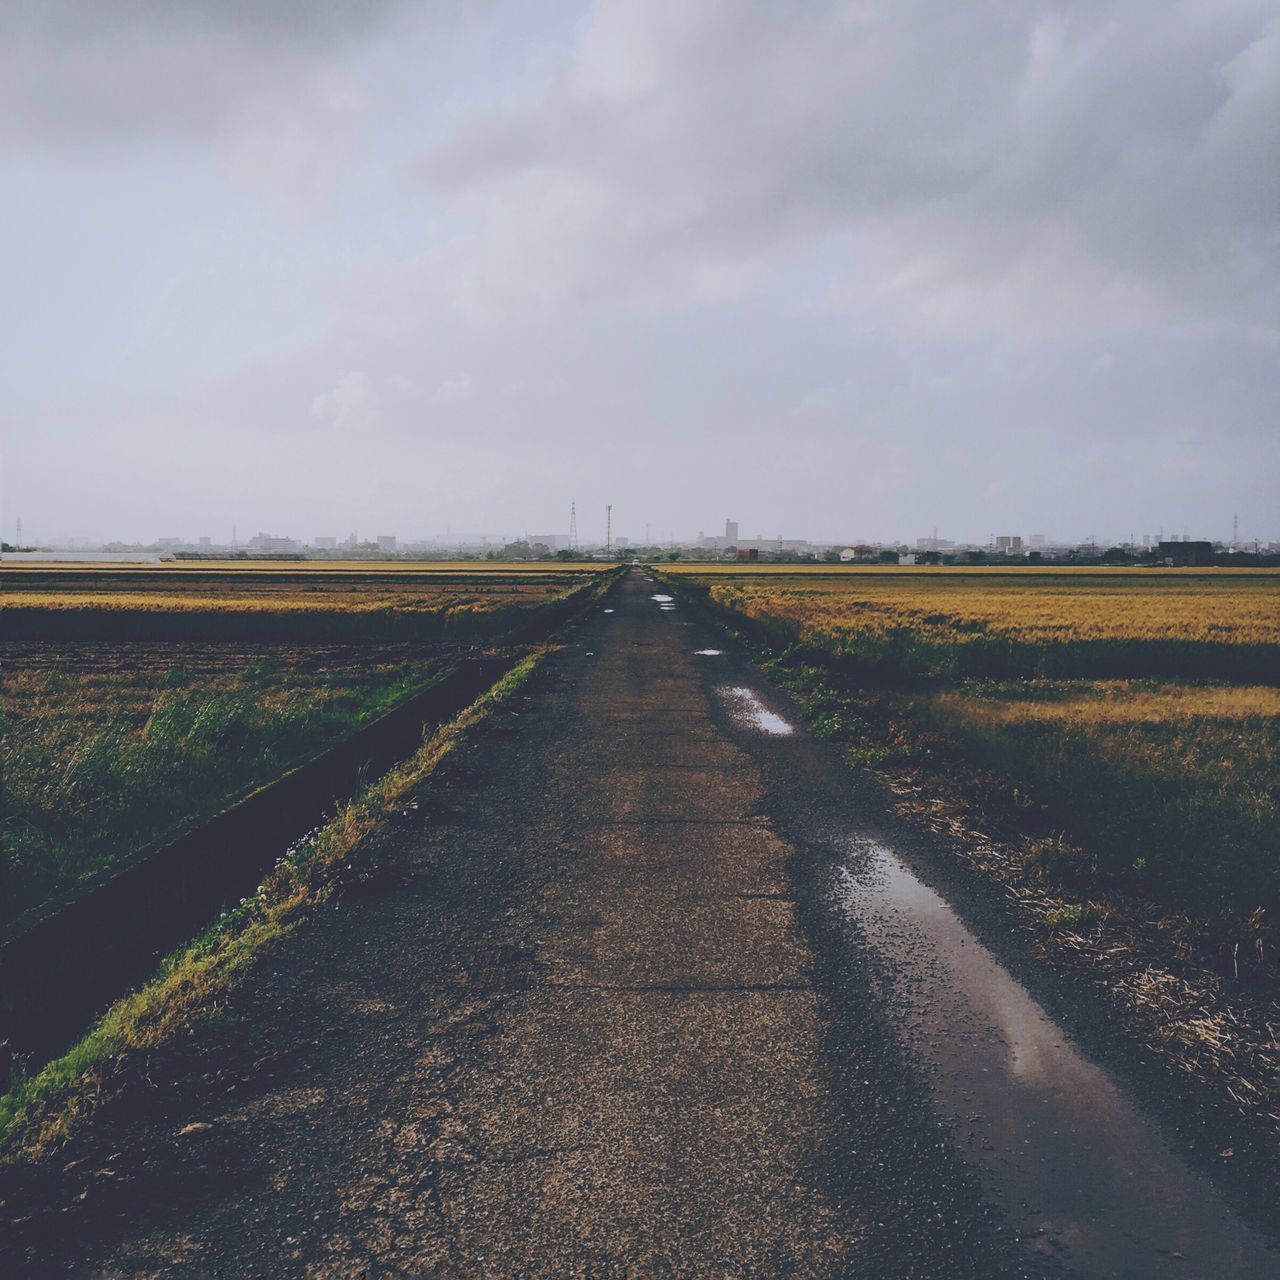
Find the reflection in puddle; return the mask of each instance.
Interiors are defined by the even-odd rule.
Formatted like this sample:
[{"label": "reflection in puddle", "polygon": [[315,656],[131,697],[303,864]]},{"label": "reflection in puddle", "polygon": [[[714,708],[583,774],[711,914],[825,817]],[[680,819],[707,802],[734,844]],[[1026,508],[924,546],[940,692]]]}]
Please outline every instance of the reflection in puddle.
[{"label": "reflection in puddle", "polygon": [[665,594],[653,594],[650,598],[662,604],[673,602],[673,597]]},{"label": "reflection in puddle", "polygon": [[709,648],[694,651],[695,656],[722,656],[723,651],[719,649]]},{"label": "reflection in puddle", "polygon": [[853,841],[848,862],[834,871],[829,891],[838,910],[852,920],[886,963],[885,980],[896,1024],[911,1056],[927,1070],[936,1107],[954,1129],[966,1159],[975,1165],[1033,1249],[1065,1262],[1068,1273],[1133,1277],[1166,1275],[1169,1254],[1185,1259],[1180,1276],[1247,1275],[1266,1275],[1264,1247],[1228,1211],[1213,1189],[1193,1175],[1106,1073],[1077,1051],[1045,1010],[960,920],[950,906],[885,847],[872,841]]},{"label": "reflection in puddle", "polygon": [[615,610],[612,608],[605,608],[602,613],[608,614],[612,614]]},{"label": "reflection in puddle", "polygon": [[735,718],[754,728],[775,736],[787,736],[794,732],[793,726],[765,706],[754,691],[745,687],[722,687],[720,692],[730,704],[730,709]]}]

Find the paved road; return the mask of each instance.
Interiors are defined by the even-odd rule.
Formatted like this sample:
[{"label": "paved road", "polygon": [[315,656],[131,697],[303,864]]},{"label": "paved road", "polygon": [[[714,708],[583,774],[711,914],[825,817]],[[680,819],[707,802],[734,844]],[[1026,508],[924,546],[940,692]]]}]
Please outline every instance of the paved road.
[{"label": "paved road", "polygon": [[[736,1275],[991,1277],[1025,1275],[1269,1275],[1270,1255],[1172,1155],[1151,1126],[885,845],[886,833],[863,821],[835,756],[793,729],[786,711],[732,655],[696,652],[722,643],[635,572],[539,675],[511,714],[448,764],[379,855],[386,870],[371,892],[308,924],[277,951],[269,979],[237,997],[229,1017],[153,1067],[148,1085],[90,1127],[43,1189],[47,1208],[11,1238],[15,1268],[36,1274],[409,1276]],[[1104,1117],[1111,1140],[1081,1125],[1081,1113]]]}]

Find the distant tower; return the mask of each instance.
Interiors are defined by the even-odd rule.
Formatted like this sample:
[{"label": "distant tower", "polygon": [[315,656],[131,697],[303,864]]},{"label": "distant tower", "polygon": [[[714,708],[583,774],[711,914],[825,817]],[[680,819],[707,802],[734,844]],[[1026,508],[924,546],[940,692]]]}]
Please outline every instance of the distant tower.
[{"label": "distant tower", "polygon": [[606,529],[606,555],[611,554],[612,535],[611,530],[612,504],[606,504],[606,516],[607,520]]},{"label": "distant tower", "polygon": [[233,523],[231,545],[233,549],[237,547],[238,544],[237,539],[237,526]]},{"label": "distant tower", "polygon": [[16,546],[21,547],[22,545],[22,521],[20,515],[16,522]]},{"label": "distant tower", "polygon": [[578,546],[578,536],[576,514],[576,501],[571,500],[571,507],[569,527],[569,544],[570,548],[576,550]]},{"label": "distant tower", "polygon": [[1239,544],[1239,526],[1238,513],[1233,516],[1233,525],[1232,544],[1234,546]]}]

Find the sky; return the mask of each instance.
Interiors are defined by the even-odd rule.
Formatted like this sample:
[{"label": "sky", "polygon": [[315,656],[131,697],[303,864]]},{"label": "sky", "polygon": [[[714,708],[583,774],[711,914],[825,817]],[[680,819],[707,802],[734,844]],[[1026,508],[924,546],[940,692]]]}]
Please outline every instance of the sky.
[{"label": "sky", "polygon": [[1209,537],[1280,538],[1280,17],[1273,0],[804,0],[538,0],[128,0],[8,0],[0,17],[0,225],[7,304],[0,312],[4,537],[20,516],[27,540],[248,536],[567,532],[571,500],[583,539],[603,537],[605,503],[613,503],[615,535],[683,538],[739,520],[742,536],[985,541],[994,532],[1106,538],[1174,531]]}]

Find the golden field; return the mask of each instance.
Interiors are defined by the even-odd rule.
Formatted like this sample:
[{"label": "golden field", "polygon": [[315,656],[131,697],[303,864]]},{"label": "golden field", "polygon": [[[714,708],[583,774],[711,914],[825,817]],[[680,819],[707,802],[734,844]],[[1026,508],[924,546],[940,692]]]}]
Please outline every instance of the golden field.
[{"label": "golden field", "polygon": [[380,564],[373,567],[316,565],[260,566],[171,565],[136,567],[37,566],[0,567],[0,628],[8,638],[35,639],[117,638],[412,639],[444,634],[495,635],[591,586],[603,566],[510,566],[478,562],[425,567]]},{"label": "golden field", "polygon": [[[854,759],[876,765],[902,759],[952,773],[967,767],[988,771],[1038,804],[1056,830],[1066,831],[1087,853],[1083,861],[1058,871],[1129,887],[1197,913],[1228,912],[1238,919],[1280,913],[1280,572],[1205,570],[801,569],[770,565],[661,569],[667,582],[705,600],[779,654],[778,674],[800,691],[817,734],[847,741]],[[883,724],[915,725],[924,748],[904,748]]]},{"label": "golden field", "polygon": [[745,573],[731,567],[717,575],[699,567],[678,573],[678,580],[706,593],[714,604],[763,628],[777,638],[804,644],[855,664],[893,669],[912,675],[1140,676],[1149,674],[1267,678],[1280,672],[1280,573],[1265,571],[999,570],[855,570],[785,573],[780,565]]}]

